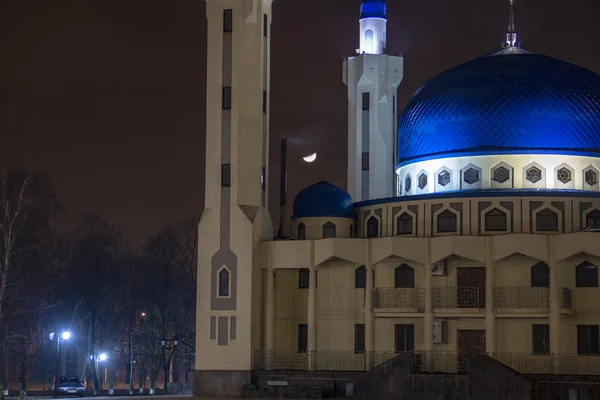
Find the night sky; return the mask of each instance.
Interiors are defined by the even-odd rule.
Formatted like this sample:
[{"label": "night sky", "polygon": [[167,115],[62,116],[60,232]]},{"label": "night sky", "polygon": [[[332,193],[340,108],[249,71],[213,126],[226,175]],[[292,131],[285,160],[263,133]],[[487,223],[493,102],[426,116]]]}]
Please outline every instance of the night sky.
[{"label": "night sky", "polygon": [[[135,247],[166,225],[202,213],[204,196],[205,66],[206,31],[205,0],[0,0],[0,168],[31,168],[47,173],[67,212],[60,227],[73,227],[82,213],[97,213],[123,228],[127,240]],[[358,47],[358,15],[360,0],[274,0],[272,34],[270,203],[275,224],[278,216],[279,140],[282,135],[302,139],[301,144],[290,146],[289,196],[291,201],[300,189],[322,179],[346,187],[347,105],[346,89],[342,81],[342,60]],[[388,53],[404,55],[404,78],[398,91],[400,110],[420,84],[439,72],[483,54],[501,45],[508,25],[508,0],[450,0],[404,1],[388,0]],[[556,57],[600,73],[600,24],[596,23],[600,7],[595,0],[515,0],[517,36],[527,50]],[[307,166],[299,158],[314,151],[320,153],[316,163]]]}]

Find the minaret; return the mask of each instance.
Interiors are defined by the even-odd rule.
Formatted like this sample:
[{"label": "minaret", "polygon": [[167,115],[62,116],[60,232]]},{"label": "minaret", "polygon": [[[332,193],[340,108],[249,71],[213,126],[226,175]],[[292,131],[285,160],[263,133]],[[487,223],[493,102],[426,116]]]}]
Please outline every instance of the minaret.
[{"label": "minaret", "polygon": [[259,250],[259,240],[273,239],[273,229],[268,212],[267,193],[270,77],[269,62],[271,11],[272,0],[206,0],[207,31],[206,142],[205,205],[199,226],[198,251],[195,388],[194,395],[200,397],[241,397],[243,385],[250,384],[251,368],[254,351],[261,347],[261,284],[262,280]]},{"label": "minaret", "polygon": [[360,47],[357,51],[358,55],[345,60],[343,66],[343,80],[348,88],[348,191],[355,202],[378,198],[395,196],[397,186],[395,170],[397,159],[397,89],[403,77],[403,57],[386,55],[386,29],[387,21],[385,0],[362,0],[360,9],[359,36]]}]

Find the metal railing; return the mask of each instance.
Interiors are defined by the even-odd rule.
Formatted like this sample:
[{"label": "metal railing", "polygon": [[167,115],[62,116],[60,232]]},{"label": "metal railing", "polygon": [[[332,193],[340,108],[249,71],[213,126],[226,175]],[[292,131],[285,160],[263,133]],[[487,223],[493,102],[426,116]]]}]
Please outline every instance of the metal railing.
[{"label": "metal railing", "polygon": [[494,290],[494,302],[496,308],[542,308],[547,310],[549,307],[549,289],[542,287],[496,287]]},{"label": "metal railing", "polygon": [[571,310],[572,310],[572,299],[571,290],[566,288],[560,288],[560,305],[562,309]]},{"label": "metal railing", "polygon": [[[399,353],[391,351],[377,351],[365,353],[355,353],[351,351],[317,351],[305,353],[300,353],[288,351],[277,351],[257,350],[254,356],[254,370],[307,370],[311,369],[321,371],[366,371],[377,367],[404,353]],[[524,353],[491,353],[487,355],[522,374],[575,375],[600,375],[600,355],[560,354],[536,355]],[[412,355],[410,368],[412,374],[433,373],[459,374],[468,372],[468,366],[470,355],[463,352],[449,351],[416,351],[407,353]]]},{"label": "metal railing", "polygon": [[373,308],[407,308],[416,309],[421,312],[424,310],[425,296],[425,291],[421,288],[375,288],[373,291]]},{"label": "metal railing", "polygon": [[440,288],[432,288],[433,294],[433,308],[483,308],[484,306],[480,300],[480,287],[442,287]]},{"label": "metal railing", "polygon": [[[536,308],[548,311],[549,307],[549,288],[539,287],[494,287],[494,303],[496,308]],[[559,300],[561,309],[571,310],[571,290],[566,288],[559,288]]]}]

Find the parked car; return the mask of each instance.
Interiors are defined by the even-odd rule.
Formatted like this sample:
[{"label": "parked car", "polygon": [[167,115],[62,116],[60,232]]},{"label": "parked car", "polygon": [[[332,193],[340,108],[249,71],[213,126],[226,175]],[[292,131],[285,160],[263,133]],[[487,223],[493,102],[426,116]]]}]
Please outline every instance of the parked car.
[{"label": "parked car", "polygon": [[79,379],[75,376],[71,376],[67,377],[60,377],[58,384],[58,395],[72,395],[83,396],[84,389],[82,384]]}]

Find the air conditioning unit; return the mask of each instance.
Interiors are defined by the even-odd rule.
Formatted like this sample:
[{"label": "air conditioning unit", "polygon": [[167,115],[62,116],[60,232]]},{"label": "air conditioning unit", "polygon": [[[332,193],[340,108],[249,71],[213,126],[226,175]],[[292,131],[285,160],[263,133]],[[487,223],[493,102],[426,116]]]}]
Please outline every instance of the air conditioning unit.
[{"label": "air conditioning unit", "polygon": [[444,276],[446,273],[446,260],[442,260],[437,262],[433,265],[432,274],[434,276]]},{"label": "air conditioning unit", "polygon": [[447,322],[443,320],[434,320],[433,325],[433,343],[436,344],[441,344],[445,343],[446,337],[446,326]]}]

